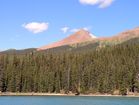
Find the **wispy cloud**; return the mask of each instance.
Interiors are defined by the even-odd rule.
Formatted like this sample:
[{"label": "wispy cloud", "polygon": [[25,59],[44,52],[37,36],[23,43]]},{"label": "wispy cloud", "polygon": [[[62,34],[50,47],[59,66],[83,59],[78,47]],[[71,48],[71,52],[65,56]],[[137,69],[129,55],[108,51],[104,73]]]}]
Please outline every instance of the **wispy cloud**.
[{"label": "wispy cloud", "polygon": [[62,28],[61,29],[61,30],[64,34],[68,32],[70,28],[66,26]]},{"label": "wispy cloud", "polygon": [[71,29],[70,32],[74,32],[72,33],[79,31],[81,29],[75,28],[73,29]]},{"label": "wispy cloud", "polygon": [[91,38],[96,38],[98,37],[88,31],[92,30],[91,29],[91,27],[85,27],[83,28],[78,28],[72,29],[69,31],[73,33],[77,32],[82,29],[89,32],[91,34],[89,35],[93,37]]},{"label": "wispy cloud", "polygon": [[76,32],[80,30],[81,29],[83,29],[87,31],[91,30],[91,27],[84,27],[82,28],[75,28],[70,30],[70,32]]},{"label": "wispy cloud", "polygon": [[35,22],[30,22],[32,23],[23,24],[22,26],[29,31],[34,33],[35,34],[48,30],[49,24],[50,23],[41,22],[43,23]]},{"label": "wispy cloud", "polygon": [[92,28],[88,26],[88,27],[75,28],[71,28],[67,26],[62,28],[61,27],[61,31],[65,34],[66,33],[73,33],[77,32],[82,29],[88,31],[92,30],[90,29]]},{"label": "wispy cloud", "polygon": [[114,1],[115,0],[79,0],[80,3],[86,5],[98,5],[99,8],[105,8],[111,5]]}]

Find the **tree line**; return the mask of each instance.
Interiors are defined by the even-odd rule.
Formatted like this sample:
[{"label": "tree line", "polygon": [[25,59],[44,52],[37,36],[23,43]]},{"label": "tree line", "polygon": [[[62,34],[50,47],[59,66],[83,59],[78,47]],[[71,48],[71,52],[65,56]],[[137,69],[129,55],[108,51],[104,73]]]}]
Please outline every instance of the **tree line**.
[{"label": "tree line", "polygon": [[119,94],[126,95],[128,89],[131,92],[139,92],[139,45],[117,45],[115,46],[105,47],[94,50],[90,50],[74,52],[69,52],[71,51],[65,52],[56,53],[50,52],[36,52],[28,53],[23,55],[11,54],[6,54],[0,55],[0,91],[3,92],[39,92],[60,93],[67,93],[71,92],[77,94],[83,93],[84,94],[95,93],[99,93],[103,94],[105,93],[114,94],[114,91],[118,90]]}]

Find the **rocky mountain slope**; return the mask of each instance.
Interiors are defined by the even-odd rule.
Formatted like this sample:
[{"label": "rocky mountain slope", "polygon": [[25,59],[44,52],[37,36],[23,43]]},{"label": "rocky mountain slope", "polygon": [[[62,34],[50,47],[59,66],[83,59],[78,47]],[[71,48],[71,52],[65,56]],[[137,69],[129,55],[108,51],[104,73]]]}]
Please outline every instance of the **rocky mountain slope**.
[{"label": "rocky mountain slope", "polygon": [[77,32],[62,40],[48,45],[44,46],[41,47],[37,49],[38,51],[43,50],[50,49],[51,48],[60,47],[61,46],[74,44],[84,42],[91,41],[91,40],[96,38],[96,37],[92,35],[92,34],[87,31],[83,30],[81,30]]}]

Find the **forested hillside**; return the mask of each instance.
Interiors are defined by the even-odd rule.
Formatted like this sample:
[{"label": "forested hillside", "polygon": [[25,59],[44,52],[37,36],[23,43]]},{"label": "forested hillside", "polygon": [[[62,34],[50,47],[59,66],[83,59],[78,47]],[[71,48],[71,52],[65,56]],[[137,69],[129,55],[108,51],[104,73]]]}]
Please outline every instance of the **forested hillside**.
[{"label": "forested hillside", "polygon": [[21,50],[11,49],[3,51],[0,52],[0,54],[12,54],[10,55],[15,54],[24,54],[32,52],[35,52],[37,50],[34,48],[28,48],[30,49],[25,49]]},{"label": "forested hillside", "polygon": [[0,91],[5,92],[34,92],[67,93],[71,91],[76,94],[80,94],[81,93],[85,94],[94,93],[102,93],[100,94],[107,93],[114,94],[115,91],[119,91],[119,94],[126,95],[128,89],[131,92],[139,92],[139,43],[131,43],[136,41],[135,40],[130,40],[125,43],[113,46],[107,46],[100,48],[95,49],[90,47],[91,45],[81,48],[75,49],[71,51],[70,50],[57,53],[53,53],[53,51],[49,51],[35,52],[23,54],[4,54],[0,55]]}]

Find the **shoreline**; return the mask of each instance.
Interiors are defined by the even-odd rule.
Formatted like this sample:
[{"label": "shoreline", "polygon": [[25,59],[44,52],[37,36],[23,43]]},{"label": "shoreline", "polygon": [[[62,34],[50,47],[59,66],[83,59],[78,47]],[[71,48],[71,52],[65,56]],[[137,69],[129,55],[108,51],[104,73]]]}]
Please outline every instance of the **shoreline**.
[{"label": "shoreline", "polygon": [[67,94],[53,93],[16,93],[10,92],[6,92],[4,93],[0,93],[0,96],[80,96],[93,97],[139,97],[139,93],[138,95],[127,95],[121,96],[123,95],[118,95],[104,94],[86,94],[88,95],[84,94],[77,95],[73,94]]}]

